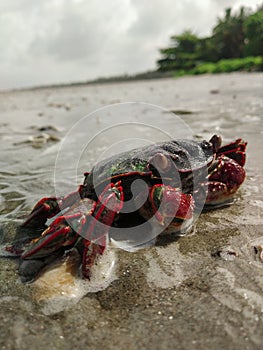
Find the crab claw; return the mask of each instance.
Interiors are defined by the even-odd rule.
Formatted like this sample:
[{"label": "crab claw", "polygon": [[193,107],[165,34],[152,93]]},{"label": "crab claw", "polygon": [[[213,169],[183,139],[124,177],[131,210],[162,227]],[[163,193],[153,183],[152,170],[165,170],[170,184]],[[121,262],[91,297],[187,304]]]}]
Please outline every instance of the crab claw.
[{"label": "crab claw", "polygon": [[150,192],[150,203],[154,211],[156,218],[161,225],[167,227],[169,226],[169,230],[174,232],[179,231],[185,231],[185,228],[190,226],[193,219],[194,204],[194,200],[192,195],[182,193],[179,189],[164,185],[158,184],[153,186]]},{"label": "crab claw", "polygon": [[232,199],[234,195],[241,185],[245,179],[246,175],[244,168],[240,165],[234,160],[221,154],[213,164],[213,169],[210,173],[208,177],[207,190],[208,191],[205,204],[208,205],[214,205],[223,204],[228,201]]},{"label": "crab claw", "polygon": [[232,159],[238,163],[242,168],[245,164],[246,159],[246,155],[245,151],[246,151],[247,142],[244,141],[240,138],[226,145],[219,147],[220,148],[216,151],[217,156],[224,155]]}]

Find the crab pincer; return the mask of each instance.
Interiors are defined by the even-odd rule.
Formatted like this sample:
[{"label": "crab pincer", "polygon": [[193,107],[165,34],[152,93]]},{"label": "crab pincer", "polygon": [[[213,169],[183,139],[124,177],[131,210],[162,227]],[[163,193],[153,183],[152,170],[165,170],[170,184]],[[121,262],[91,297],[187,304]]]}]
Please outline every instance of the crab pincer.
[{"label": "crab pincer", "polygon": [[175,232],[185,233],[191,226],[193,220],[194,210],[194,197],[190,194],[186,194],[182,193],[180,189],[165,185],[161,184],[157,184],[152,187],[150,191],[149,199],[150,203],[146,208],[141,208],[141,214],[146,218],[150,218],[153,214],[160,225],[163,226],[163,231],[168,232]]}]

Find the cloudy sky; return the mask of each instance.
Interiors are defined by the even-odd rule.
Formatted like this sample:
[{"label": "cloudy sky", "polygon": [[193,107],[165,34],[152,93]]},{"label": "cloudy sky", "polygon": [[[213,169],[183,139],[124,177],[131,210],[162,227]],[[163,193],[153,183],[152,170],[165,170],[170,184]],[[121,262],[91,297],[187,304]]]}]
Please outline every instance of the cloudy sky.
[{"label": "cloudy sky", "polygon": [[156,68],[155,63],[159,56],[159,49],[168,45],[170,35],[179,34],[186,29],[192,29],[197,35],[209,35],[217,17],[222,16],[226,7],[230,6],[236,9],[243,5],[254,8],[263,1],[257,0],[130,0],[47,0],[43,1],[29,0],[0,0],[0,89],[33,86],[53,83],[83,81],[100,77],[136,73]]}]

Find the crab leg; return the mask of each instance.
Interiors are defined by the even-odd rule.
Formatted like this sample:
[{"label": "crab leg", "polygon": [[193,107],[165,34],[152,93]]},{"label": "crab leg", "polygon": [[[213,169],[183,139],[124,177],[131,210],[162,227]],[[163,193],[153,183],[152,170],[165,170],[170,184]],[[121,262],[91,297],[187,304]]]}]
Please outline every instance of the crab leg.
[{"label": "crab leg", "polygon": [[92,266],[94,266],[95,262],[99,256],[103,254],[105,250],[107,242],[107,233],[109,232],[105,232],[105,235],[101,237],[100,242],[94,243],[90,241],[85,241],[84,246],[84,248],[82,258],[82,272],[83,278],[88,279],[90,279]]},{"label": "crab leg", "polygon": [[54,220],[46,230],[44,230],[40,237],[34,239],[26,246],[24,251],[21,256],[22,259],[36,259],[41,258],[47,256],[51,254],[57,250],[63,247],[69,247],[73,245],[76,241],[78,236],[77,233],[80,228],[82,224],[83,217],[88,217],[92,215],[95,209],[95,202],[90,199],[85,198],[76,203],[63,216],[61,216]]},{"label": "crab leg", "polygon": [[64,246],[64,247],[73,245],[75,243],[77,236],[76,234],[69,224],[67,220],[75,219],[77,220],[81,215],[64,218],[65,217],[60,217],[55,220],[42,234],[39,238],[32,240],[24,252],[21,256],[22,259],[33,259],[42,258],[50,254]]},{"label": "crab leg", "polygon": [[98,256],[103,254],[106,244],[108,232],[116,214],[121,210],[123,202],[123,192],[119,182],[115,185],[110,183],[104,190],[99,198],[97,203],[90,199],[85,198],[74,204],[64,215],[57,218],[51,224],[38,238],[31,241],[26,247],[21,256],[22,260],[40,259],[56,253],[60,250],[70,248],[75,244],[79,236],[84,238],[83,260],[82,267],[84,278],[89,278],[90,274],[90,269]]},{"label": "crab leg", "polygon": [[38,201],[27,218],[21,226],[24,227],[28,227],[37,228],[44,227],[45,223],[46,223],[47,219],[51,218],[58,214],[60,211],[65,209],[71,206],[80,199],[80,194],[83,186],[81,185],[77,191],[73,192],[68,195],[64,197],[59,198],[55,197],[45,197]]},{"label": "crab leg", "polygon": [[[77,231],[81,225],[82,216],[91,216],[94,211],[96,203],[90,199],[84,197],[83,199],[74,204],[64,215],[57,218],[38,238],[31,240],[29,244],[23,246],[21,250],[20,255],[22,254],[19,267],[19,274],[23,282],[29,283],[33,281],[39,273],[43,267],[63,255],[66,249],[70,249],[74,245],[75,245],[78,238]],[[16,244],[14,244],[15,248]]]},{"label": "crab leg", "polygon": [[[17,231],[22,238],[17,238],[11,243],[4,244],[0,246],[0,256],[17,257],[21,256],[26,251],[29,257],[39,250],[45,255],[49,245],[47,244],[49,240],[55,245],[56,241],[58,247],[62,244],[64,235],[70,234],[70,222],[72,226],[79,227],[78,218],[82,215],[92,215],[96,204],[93,200],[86,198],[80,199],[78,191],[76,191],[67,196],[63,199],[61,207],[59,207],[57,198],[43,198],[38,202],[25,222],[17,228]],[[55,215],[70,205],[71,207],[64,215],[59,217],[45,229],[45,221]],[[60,234],[57,234],[57,230],[59,230]],[[72,234],[76,230],[72,230]],[[74,203],[74,198],[76,202]],[[31,249],[33,250],[31,254]]]},{"label": "crab leg", "polygon": [[71,245],[75,242],[76,238],[76,234],[69,224],[69,221],[73,219],[77,220],[80,215],[74,215],[66,218],[62,217],[57,218],[46,230],[44,230],[40,236],[34,239],[29,239],[15,240],[14,242],[1,246],[0,250],[0,254],[6,256],[13,257],[17,257],[21,256],[22,259],[35,259],[41,258],[53,253],[53,252],[62,247]]},{"label": "crab leg", "polygon": [[85,221],[78,234],[85,238],[84,243],[84,249],[82,255],[82,273],[84,278],[90,279],[91,269],[98,257],[104,253],[107,243],[109,231],[116,215],[121,209],[123,205],[123,190],[119,182],[115,184],[110,184],[107,186],[99,197],[97,205],[92,217],[87,226]]}]

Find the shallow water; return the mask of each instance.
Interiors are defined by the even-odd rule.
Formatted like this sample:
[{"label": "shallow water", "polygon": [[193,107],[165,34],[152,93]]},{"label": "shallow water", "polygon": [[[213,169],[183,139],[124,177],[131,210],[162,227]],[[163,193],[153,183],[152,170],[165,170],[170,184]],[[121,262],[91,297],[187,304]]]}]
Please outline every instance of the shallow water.
[{"label": "shallow water", "polygon": [[[254,248],[263,244],[262,232],[263,190],[262,172],[263,126],[263,75],[259,73],[193,77],[151,81],[7,92],[0,92],[0,144],[1,148],[0,171],[0,242],[9,238],[14,234],[14,225],[19,223],[37,200],[43,196],[66,193],[74,189],[83,179],[82,173],[91,169],[96,160],[118,151],[172,137],[195,137],[208,139],[215,133],[221,134],[225,143],[240,136],[248,142],[246,170],[247,178],[232,206],[202,214],[191,233],[184,237],[133,253],[116,249],[118,264],[115,277],[109,280],[109,287],[99,292],[90,293],[90,288],[83,292],[86,296],[74,304],[65,304],[56,308],[37,300],[35,286],[21,284],[18,277],[16,263],[5,259],[0,261],[0,302],[3,311],[0,315],[1,334],[0,343],[3,349],[43,348],[49,346],[60,349],[85,346],[92,348],[122,349],[125,345],[128,349],[165,349],[174,348],[176,343],[182,349],[210,348],[217,349],[260,349],[263,343],[262,319],[263,315],[262,280],[262,263]],[[135,101],[141,104],[119,104]]]}]

